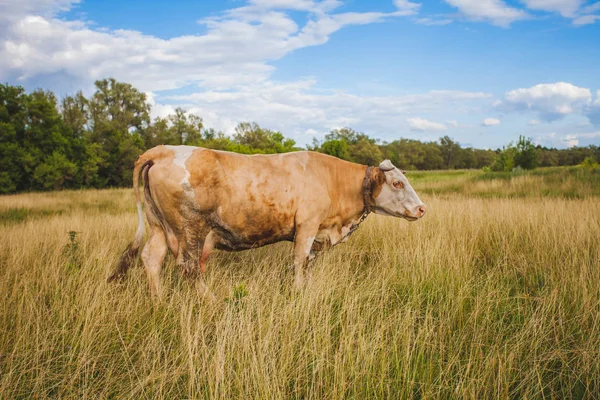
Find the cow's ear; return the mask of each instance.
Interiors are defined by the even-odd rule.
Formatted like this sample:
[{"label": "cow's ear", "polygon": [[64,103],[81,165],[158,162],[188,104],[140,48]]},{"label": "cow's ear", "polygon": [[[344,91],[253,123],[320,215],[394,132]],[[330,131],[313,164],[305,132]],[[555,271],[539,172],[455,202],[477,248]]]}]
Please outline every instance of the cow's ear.
[{"label": "cow's ear", "polygon": [[373,169],[371,177],[371,193],[373,198],[375,198],[381,193],[382,187],[386,180],[385,173],[378,167]]}]

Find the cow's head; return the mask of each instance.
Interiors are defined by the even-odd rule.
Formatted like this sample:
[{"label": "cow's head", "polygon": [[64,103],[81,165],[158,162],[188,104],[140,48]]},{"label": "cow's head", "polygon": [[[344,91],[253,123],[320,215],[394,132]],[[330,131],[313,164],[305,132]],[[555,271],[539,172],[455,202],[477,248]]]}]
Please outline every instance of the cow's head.
[{"label": "cow's head", "polygon": [[409,183],[404,173],[393,165],[389,160],[384,160],[374,172],[372,191],[373,203],[372,210],[378,214],[405,218],[410,221],[414,221],[422,217],[425,213],[426,207]]}]

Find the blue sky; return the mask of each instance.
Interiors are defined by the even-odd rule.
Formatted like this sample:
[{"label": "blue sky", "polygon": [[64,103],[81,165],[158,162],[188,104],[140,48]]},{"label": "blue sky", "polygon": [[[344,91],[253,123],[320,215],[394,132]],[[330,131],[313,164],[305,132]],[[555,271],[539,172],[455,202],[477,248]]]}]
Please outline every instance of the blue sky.
[{"label": "blue sky", "polygon": [[402,137],[432,141],[446,134],[464,144],[482,148],[498,148],[524,133],[543,145],[559,147],[600,143],[600,1],[570,0],[449,0],[421,2],[404,0],[259,0],[140,2],[105,0],[23,0],[12,4],[0,3],[0,80],[32,89],[39,87],[53,90],[62,96],[81,89],[90,94],[95,80],[110,77],[129,82],[149,95],[154,117],[165,116],[179,105],[202,117],[206,125],[230,133],[238,122],[254,121],[267,128],[279,130],[304,145],[332,130],[346,125],[387,142]]}]

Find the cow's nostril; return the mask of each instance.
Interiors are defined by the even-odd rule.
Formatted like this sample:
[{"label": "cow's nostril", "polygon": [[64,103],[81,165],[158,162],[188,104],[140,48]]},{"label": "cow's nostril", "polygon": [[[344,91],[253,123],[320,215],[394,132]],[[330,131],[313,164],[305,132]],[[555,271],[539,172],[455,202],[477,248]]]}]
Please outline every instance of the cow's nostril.
[{"label": "cow's nostril", "polygon": [[418,207],[418,210],[421,216],[425,214],[426,208],[424,205]]}]

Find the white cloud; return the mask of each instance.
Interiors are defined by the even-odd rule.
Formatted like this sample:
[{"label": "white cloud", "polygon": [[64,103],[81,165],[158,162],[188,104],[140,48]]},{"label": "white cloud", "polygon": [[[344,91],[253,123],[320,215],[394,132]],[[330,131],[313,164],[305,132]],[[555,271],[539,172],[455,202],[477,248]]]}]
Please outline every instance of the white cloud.
[{"label": "white cloud", "polygon": [[412,118],[408,118],[407,121],[411,130],[421,132],[441,132],[447,130],[447,127],[443,124],[435,122],[430,121],[419,117]]},{"label": "white cloud", "polygon": [[408,10],[416,13],[419,9],[421,6],[421,4],[408,1],[409,0],[394,0],[394,3],[398,10]]},{"label": "white cloud", "polygon": [[584,15],[573,19],[573,25],[578,26],[587,25],[595,23],[596,21],[600,21],[600,15]]},{"label": "white cloud", "polygon": [[537,125],[541,122],[535,119],[532,119],[528,121],[528,125],[533,126]]},{"label": "white cloud", "polygon": [[579,141],[575,135],[566,135],[562,140],[568,148],[578,146],[579,142]]},{"label": "white cloud", "polygon": [[[462,15],[469,20],[482,21],[486,21],[498,26],[506,27],[515,21],[527,19],[532,17],[525,10],[510,6],[503,0],[444,0],[449,4],[459,9]],[[552,13],[557,13],[566,18],[572,19],[574,25],[579,26],[593,23],[600,20],[600,15],[590,15],[600,9],[600,1],[584,7],[583,7],[587,0],[521,0],[520,2],[527,8],[534,11],[540,11]]]},{"label": "white cloud", "polygon": [[522,111],[529,110],[537,113],[540,119],[547,121],[552,121],[573,113],[583,113],[586,108],[591,102],[591,91],[587,88],[578,87],[573,84],[562,82],[547,84],[539,84],[529,88],[522,88],[506,92],[504,101],[498,103],[496,107],[510,111]]},{"label": "white cloud", "polygon": [[2,0],[0,3],[0,23],[13,20],[18,19],[26,15],[35,14],[50,17],[61,11],[65,11],[71,8],[75,4],[79,3],[81,0],[26,0],[12,1]]},{"label": "white cloud", "polygon": [[596,132],[582,133],[569,134],[562,137],[561,140],[565,143],[567,147],[572,147],[581,145],[581,139],[591,139],[600,138],[600,131]]},{"label": "white cloud", "polygon": [[285,9],[308,10],[312,9],[316,6],[312,0],[250,0],[249,3],[256,6],[265,8],[274,9]]},{"label": "white cloud", "polygon": [[164,98],[165,102],[191,109],[204,117],[208,111],[214,112],[214,117],[206,117],[207,124],[228,133],[235,125],[224,126],[220,121],[221,116],[237,121],[255,121],[266,127],[279,130],[299,140],[304,140],[307,129],[312,129],[320,133],[328,131],[336,127],[350,126],[356,129],[365,131],[372,135],[381,137],[397,132],[410,129],[406,119],[417,113],[434,113],[442,111],[451,104],[455,107],[459,104],[468,104],[488,99],[490,95],[485,93],[453,91],[433,91],[421,94],[388,96],[363,96],[337,91],[315,90],[316,81],[307,79],[288,83],[278,83],[267,81],[257,84],[240,87],[235,90],[211,90],[185,95],[174,95]]},{"label": "white cloud", "polygon": [[[387,18],[413,14],[412,10],[402,10],[389,13],[374,12],[356,13],[330,13],[340,3],[327,0],[321,2],[280,0],[254,0],[247,5],[230,10],[218,16],[198,21],[208,29],[204,35],[181,36],[166,40],[131,30],[93,29],[84,22],[61,20],[53,17],[54,13],[69,7],[73,2],[68,0],[28,0],[16,7],[0,5],[1,14],[8,22],[2,23],[0,45],[0,80],[15,80],[26,81],[36,76],[58,74],[65,76],[83,86],[97,79],[109,76],[128,82],[145,91],[153,91],[171,89],[193,84],[208,88],[224,88],[267,80],[274,68],[268,63],[298,49],[325,43],[332,34],[346,26],[379,22]],[[302,10],[312,16],[304,26],[300,26],[287,14],[278,9]],[[29,15],[40,9],[48,9],[47,14]]]},{"label": "white cloud", "polygon": [[528,18],[528,14],[522,10],[511,7],[501,0],[446,0],[447,3],[455,7],[468,19],[479,21],[486,21],[498,26],[507,27],[513,22]]},{"label": "white cloud", "polygon": [[486,127],[498,125],[502,122],[498,119],[494,118],[487,118],[483,120],[481,124],[482,126]]},{"label": "white cloud", "polygon": [[427,17],[423,18],[420,18],[415,20],[416,25],[417,24],[429,26],[443,25],[447,25],[453,22],[453,21],[454,20],[445,18],[446,19],[434,19]]},{"label": "white cloud", "polygon": [[600,1],[593,3],[583,8],[582,13],[586,14],[595,12],[600,10]]},{"label": "white cloud", "polygon": [[554,12],[559,14],[566,18],[571,18],[573,25],[578,26],[592,24],[600,20],[600,15],[591,15],[600,9],[600,1],[586,6],[583,5],[588,1],[586,0],[521,0],[529,9],[541,11]]},{"label": "white cloud", "polygon": [[586,108],[585,113],[586,117],[589,119],[590,123],[595,126],[600,127],[600,89],[596,93],[596,100],[590,105]]},{"label": "white cloud", "polygon": [[[94,80],[111,76],[130,83],[150,96],[153,117],[169,115],[176,106],[182,106],[204,118],[205,124],[230,133],[240,121],[255,121],[266,127],[279,130],[301,141],[309,135],[320,134],[335,127],[351,126],[379,137],[391,133],[397,135],[410,130],[417,132],[442,132],[449,128],[464,127],[455,121],[440,123],[413,116],[418,115],[434,115],[453,107],[453,113],[438,119],[460,118],[454,111],[473,113],[474,103],[489,102],[491,95],[479,92],[439,91],[405,95],[383,96],[365,96],[337,91],[318,90],[314,79],[302,79],[289,82],[274,82],[271,77],[274,68],[271,63],[295,50],[325,43],[337,31],[349,25],[369,24],[404,15],[415,15],[421,4],[407,1],[395,1],[397,10],[390,13],[372,12],[337,12],[338,1],[253,0],[216,16],[198,21],[206,28],[203,34],[163,39],[131,30],[114,30],[99,28],[85,22],[59,19],[57,13],[77,3],[70,0],[26,0],[8,6],[0,0],[0,80],[18,83],[29,82],[42,77],[48,88],[60,80],[72,82],[75,87],[92,88]],[[510,10],[503,13],[491,10],[497,17],[484,17],[472,12],[470,18],[492,21],[506,21],[513,17],[524,17],[519,13],[515,14],[501,1],[490,2]],[[187,95],[164,94],[160,92],[185,87]],[[432,24],[443,20],[422,18],[420,23]],[[291,17],[289,10],[304,15],[307,19]]]},{"label": "white cloud", "polygon": [[529,9],[553,12],[556,12],[560,14],[565,17],[573,17],[577,12],[581,6],[585,1],[583,0],[522,0]]}]

